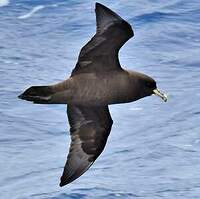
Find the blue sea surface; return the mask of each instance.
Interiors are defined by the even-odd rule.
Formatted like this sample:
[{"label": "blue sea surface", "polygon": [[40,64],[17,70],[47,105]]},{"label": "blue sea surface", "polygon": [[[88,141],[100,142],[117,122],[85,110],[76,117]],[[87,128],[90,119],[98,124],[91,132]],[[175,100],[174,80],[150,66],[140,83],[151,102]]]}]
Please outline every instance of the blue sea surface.
[{"label": "blue sea surface", "polygon": [[121,65],[127,68],[145,73],[156,79],[159,88],[167,93],[169,97],[169,102],[165,103],[155,96],[145,98],[133,103],[109,106],[114,123],[105,150],[92,167],[81,177],[67,186],[60,188],[59,181],[66,159],[70,142],[69,127],[66,112],[66,105],[36,105],[16,98],[22,91],[32,85],[46,85],[58,82],[69,76],[76,63],[80,49],[91,37],[95,32],[95,16],[94,9],[95,1],[91,0],[42,0],[0,0],[0,122],[0,199],[7,199],[130,199],[200,199],[200,193],[200,0],[173,0],[169,1],[147,0],[120,0],[116,1],[106,0],[99,1],[114,10],[130,23],[134,29],[135,35],[120,51]]}]

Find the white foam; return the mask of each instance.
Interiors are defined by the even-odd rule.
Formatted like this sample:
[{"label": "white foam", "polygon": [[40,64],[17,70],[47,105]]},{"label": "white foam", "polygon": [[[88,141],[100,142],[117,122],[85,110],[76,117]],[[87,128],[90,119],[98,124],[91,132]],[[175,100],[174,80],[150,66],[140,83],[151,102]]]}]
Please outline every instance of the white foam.
[{"label": "white foam", "polygon": [[128,110],[135,111],[140,111],[144,109],[140,107],[139,107],[132,107]]},{"label": "white foam", "polygon": [[0,7],[6,6],[10,3],[9,0],[0,0]]},{"label": "white foam", "polygon": [[58,4],[52,4],[51,7],[58,7],[60,5]]},{"label": "white foam", "polygon": [[30,12],[24,15],[17,17],[20,19],[25,19],[30,17],[35,13],[44,8],[46,6],[40,5],[35,7],[34,7]]}]

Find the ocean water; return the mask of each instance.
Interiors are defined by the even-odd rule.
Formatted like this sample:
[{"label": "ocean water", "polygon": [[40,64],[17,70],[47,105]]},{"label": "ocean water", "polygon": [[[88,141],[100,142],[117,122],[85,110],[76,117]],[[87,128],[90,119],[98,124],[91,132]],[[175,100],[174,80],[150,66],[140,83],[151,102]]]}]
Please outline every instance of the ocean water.
[{"label": "ocean water", "polygon": [[18,99],[17,97],[23,90],[32,85],[42,85],[51,84],[62,80],[69,76],[76,62],[80,48],[88,41],[95,31],[95,20],[94,7],[95,1],[91,0],[42,0],[9,0],[0,0],[0,143],[0,199],[100,199],[104,198],[111,199],[126,199],[130,198],[149,199],[199,199],[200,191],[200,19],[200,5],[199,0],[173,0],[169,1],[137,0],[120,0],[116,1],[102,0],[99,1],[118,13],[132,25],[136,35],[126,44],[120,52],[121,65],[127,68],[145,73],[156,79],[159,88],[167,93],[169,97],[169,102],[165,103],[158,98],[151,96],[133,103],[109,106],[114,124],[105,149],[94,165],[81,178],[62,188],[59,187],[59,181],[67,155],[70,139],[65,105],[36,105]]}]

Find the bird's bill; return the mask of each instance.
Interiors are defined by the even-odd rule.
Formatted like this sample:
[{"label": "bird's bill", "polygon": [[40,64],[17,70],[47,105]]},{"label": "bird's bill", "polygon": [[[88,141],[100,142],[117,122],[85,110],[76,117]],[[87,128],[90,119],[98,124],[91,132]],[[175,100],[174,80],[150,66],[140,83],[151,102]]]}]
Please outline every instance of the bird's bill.
[{"label": "bird's bill", "polygon": [[153,92],[153,94],[158,96],[165,102],[167,102],[167,95],[163,93],[159,90],[158,89],[154,89]]}]

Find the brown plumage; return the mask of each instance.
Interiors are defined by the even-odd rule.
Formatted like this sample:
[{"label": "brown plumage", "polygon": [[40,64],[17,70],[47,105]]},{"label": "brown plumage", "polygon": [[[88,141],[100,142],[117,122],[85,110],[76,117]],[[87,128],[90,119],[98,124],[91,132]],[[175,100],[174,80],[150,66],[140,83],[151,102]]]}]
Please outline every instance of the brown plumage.
[{"label": "brown plumage", "polygon": [[19,96],[19,98],[37,103],[46,104],[68,104],[67,111],[70,126],[71,140],[71,144],[65,167],[61,179],[60,186],[63,186],[73,181],[85,172],[93,163],[103,150],[110,132],[113,122],[109,112],[108,105],[113,104],[131,102],[150,95],[155,94],[159,96],[165,101],[167,100],[166,96],[157,89],[155,80],[146,75],[136,72],[124,70],[120,65],[118,57],[118,53],[123,44],[127,41],[134,35],[130,24],[108,8],[96,2],[96,15],[97,29],[96,33],[88,43],[81,49],[77,63],[69,79],[57,84],[49,86],[32,86]]}]

